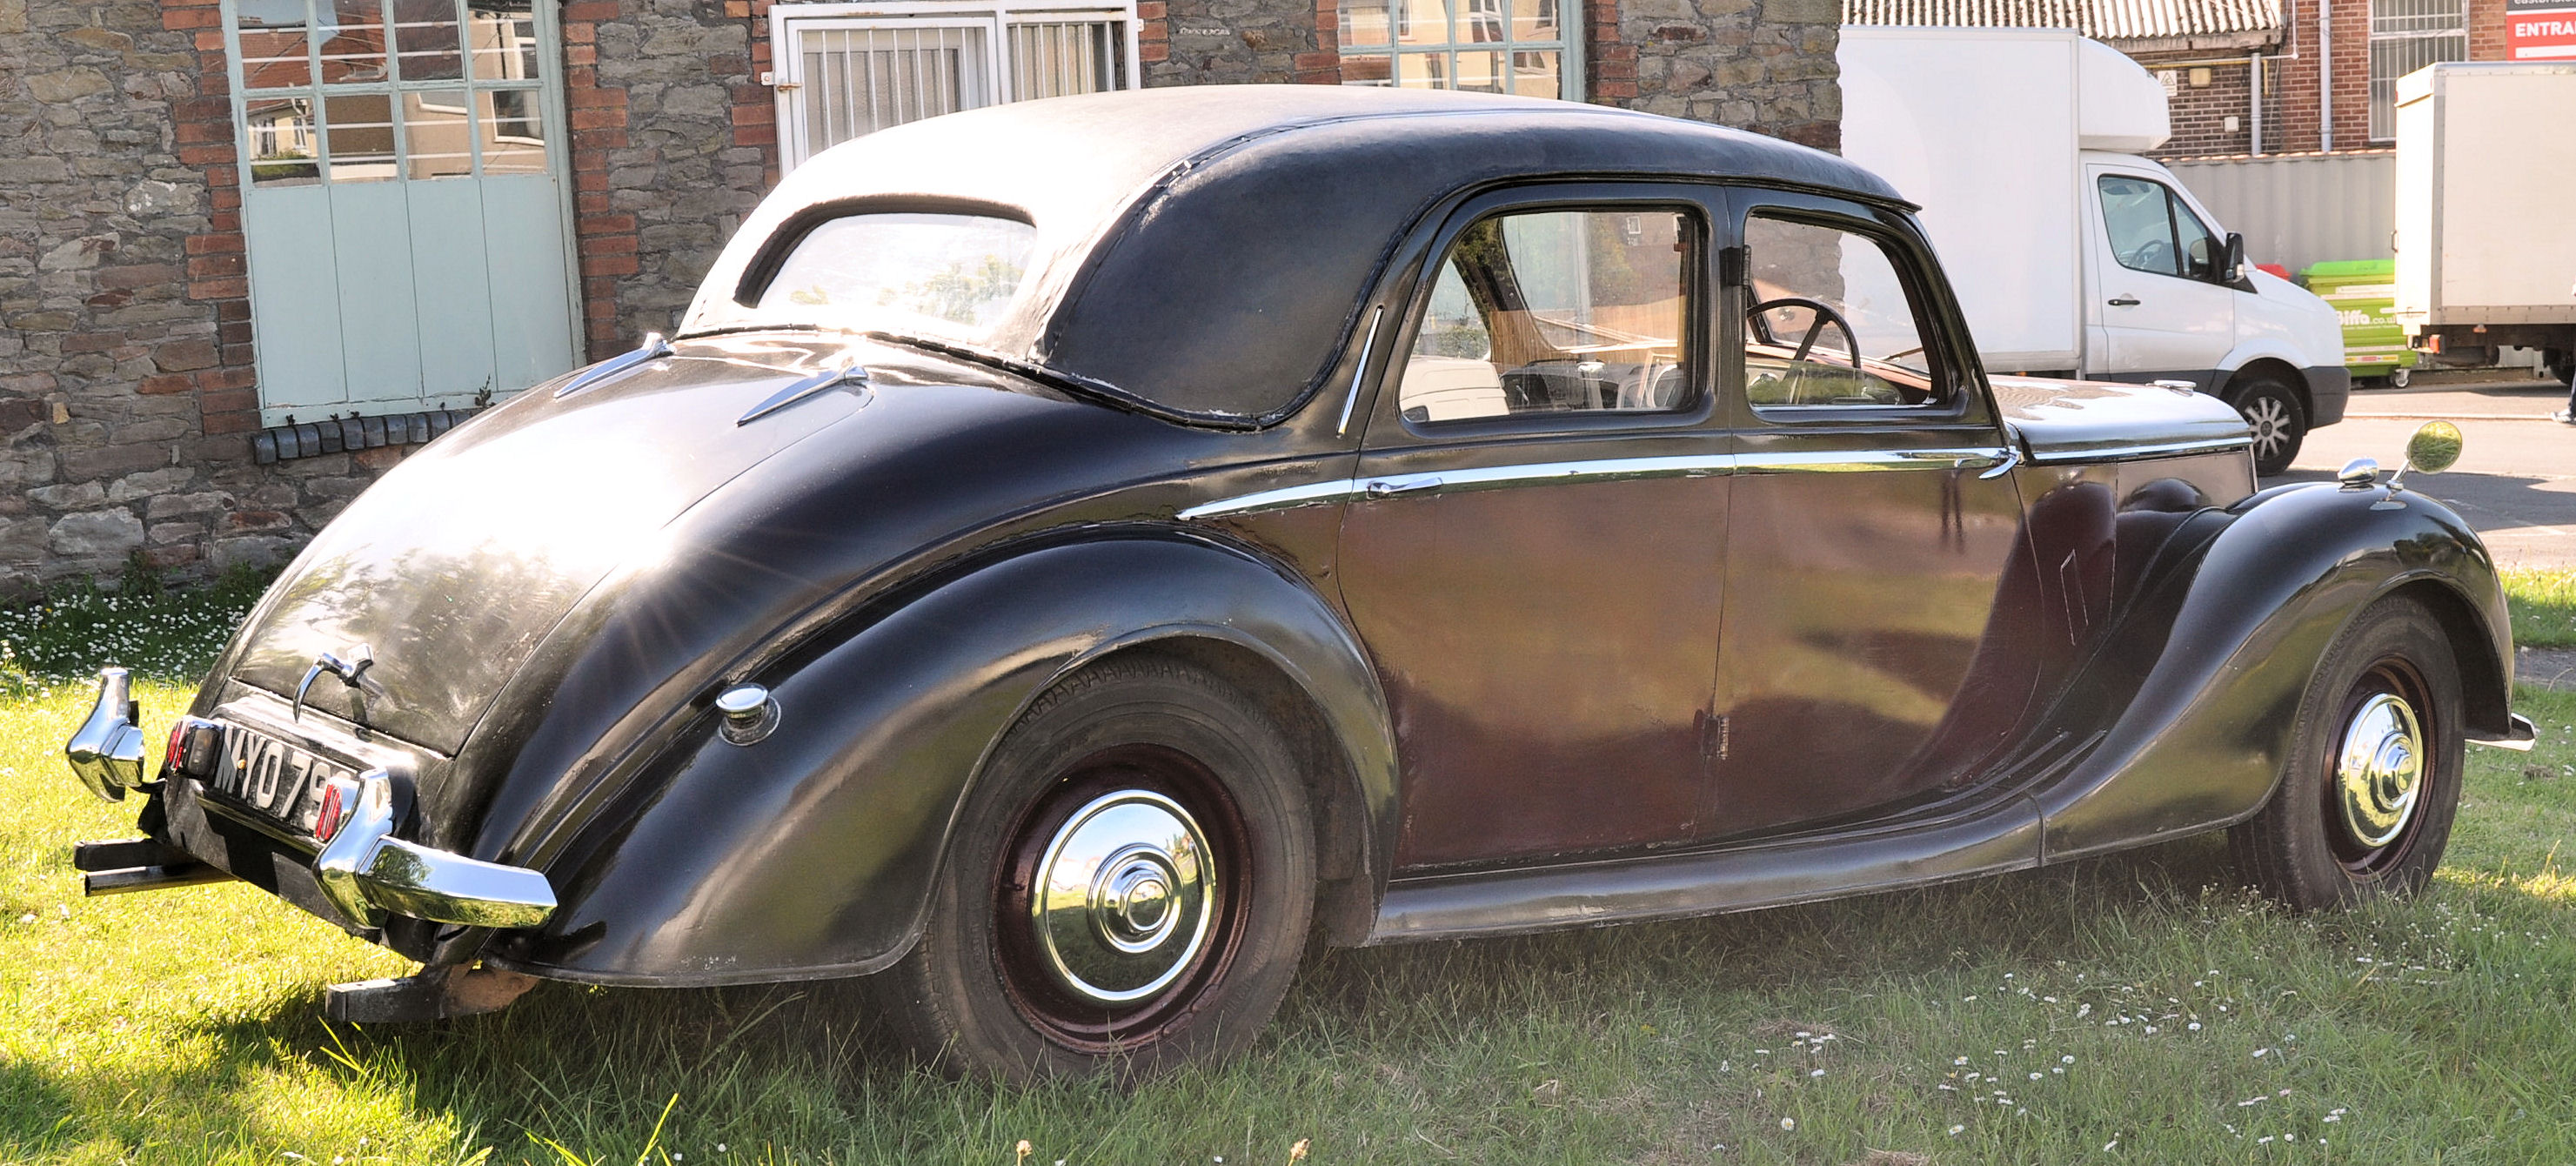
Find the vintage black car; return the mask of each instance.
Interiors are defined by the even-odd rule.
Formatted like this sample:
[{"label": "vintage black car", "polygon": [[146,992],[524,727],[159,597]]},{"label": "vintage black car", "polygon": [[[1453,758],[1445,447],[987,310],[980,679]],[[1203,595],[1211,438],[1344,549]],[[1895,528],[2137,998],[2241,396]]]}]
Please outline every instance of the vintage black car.
[{"label": "vintage black car", "polygon": [[1878,178],[1821,152],[1701,124],[1556,102],[1438,93],[1215,86],[1029,102],[914,123],[838,147],[788,177],[724,251],[678,332],[489,410],[395,469],[313,540],[238,632],[153,772],[119,672],[69,753],[103,796],[143,792],[142,838],[81,848],[98,892],[236,876],[425,965],[418,977],[335,988],[328,1007],[346,1018],[430,1018],[502,1006],[536,977],[623,986],[715,985],[856,976],[902,1038],[951,1069],[1015,1075],[1157,1065],[1244,1048],[1279,1001],[1310,938],[1350,946],[1702,915],[2026,869],[2227,826],[2250,879],[2300,909],[2421,888],[2450,832],[2467,740],[2528,741],[2508,702],[2513,654],[2491,556],[2457,514],[2359,464],[2340,481],[2255,491],[2244,426],[2223,403],[2164,388],[1987,377],[1910,209]]}]

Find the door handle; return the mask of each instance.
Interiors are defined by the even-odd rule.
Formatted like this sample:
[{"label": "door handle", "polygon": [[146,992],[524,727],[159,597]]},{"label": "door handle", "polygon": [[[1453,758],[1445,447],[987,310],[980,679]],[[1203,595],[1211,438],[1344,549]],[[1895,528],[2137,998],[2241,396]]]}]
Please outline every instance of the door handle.
[{"label": "door handle", "polygon": [[1991,461],[1990,466],[1977,476],[1982,480],[1996,479],[2010,473],[2021,463],[2021,453],[2017,447],[2008,445],[1996,451],[2001,455]]},{"label": "door handle", "polygon": [[1435,488],[1442,484],[1442,479],[1437,475],[1424,474],[1397,478],[1370,480],[1362,489],[1367,498],[1377,499]]},{"label": "door handle", "polygon": [[2122,295],[2106,301],[2112,306],[2138,306],[2141,301],[2133,295]]}]

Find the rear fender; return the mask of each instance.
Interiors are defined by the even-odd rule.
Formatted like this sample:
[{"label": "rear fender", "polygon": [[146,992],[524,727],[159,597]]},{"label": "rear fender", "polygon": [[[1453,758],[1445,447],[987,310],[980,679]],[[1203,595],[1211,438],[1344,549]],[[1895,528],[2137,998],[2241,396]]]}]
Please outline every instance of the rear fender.
[{"label": "rear fender", "polygon": [[[2402,590],[2427,602],[2450,632],[2462,673],[2465,724],[2473,735],[2501,735],[2507,728],[2511,651],[2503,601],[2492,559],[2463,519],[2440,503],[2415,493],[2306,484],[2266,490],[2222,511],[2203,511],[2138,575],[2139,591],[2116,617],[2100,649],[2045,720],[2035,739],[2099,740],[2065,775],[2034,792],[2045,820],[2045,854],[2049,862],[2233,824],[2255,813],[2269,797],[2290,752],[2297,710],[2316,663],[2343,628],[2368,604]],[[2189,536],[2201,524],[2220,527],[2214,535]]]},{"label": "rear fender", "polygon": [[1373,910],[1395,830],[1395,763],[1382,695],[1357,643],[1324,600],[1303,582],[1244,549],[1184,535],[1154,535],[1046,545],[976,567],[903,601],[830,645],[794,655],[763,676],[781,711],[774,734],[747,748],[721,742],[705,700],[621,806],[604,810],[550,870],[563,902],[548,925],[496,952],[506,964],[552,977],[610,983],[715,984],[863,974],[893,963],[917,940],[935,875],[967,794],[994,742],[1051,682],[1113,651],[1166,650],[1272,672],[1271,696],[1302,694],[1304,715],[1340,755],[1342,773],[1320,775],[1325,873],[1344,871]]}]

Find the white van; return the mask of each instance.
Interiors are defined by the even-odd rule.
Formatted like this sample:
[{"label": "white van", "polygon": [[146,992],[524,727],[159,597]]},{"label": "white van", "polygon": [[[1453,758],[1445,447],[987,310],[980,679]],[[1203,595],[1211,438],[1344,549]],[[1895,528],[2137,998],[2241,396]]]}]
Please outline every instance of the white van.
[{"label": "white van", "polygon": [[2254,430],[2257,470],[2268,475],[2286,469],[2309,428],[2341,420],[2350,390],[2338,318],[2322,300],[2247,263],[2240,237],[2228,232],[2164,166],[2125,151],[2153,149],[2170,135],[2163,87],[2146,70],[2115,50],[2067,30],[1845,26],[1841,43],[1844,154],[1879,173],[1918,205],[1989,370],[2141,382],[2178,381],[2231,402]]}]

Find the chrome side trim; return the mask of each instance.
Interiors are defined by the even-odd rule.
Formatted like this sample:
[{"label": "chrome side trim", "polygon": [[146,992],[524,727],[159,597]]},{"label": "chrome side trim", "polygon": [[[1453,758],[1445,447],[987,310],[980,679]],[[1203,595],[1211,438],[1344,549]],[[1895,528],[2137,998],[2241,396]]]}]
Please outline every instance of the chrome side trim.
[{"label": "chrome side trim", "polygon": [[1737,454],[1739,470],[1746,474],[1871,472],[1893,470],[1931,470],[1988,469],[2016,455],[2010,449],[2001,446],[1888,451],[1870,450]]},{"label": "chrome side trim", "polygon": [[119,666],[101,669],[99,691],[90,715],[66,742],[65,754],[70,767],[83,784],[104,801],[123,800],[125,790],[142,784],[146,747],[143,731],[133,722],[135,707],[130,695],[129,671]]},{"label": "chrome side trim", "polygon": [[797,380],[752,407],[736,420],[737,426],[744,425],[832,388],[848,383],[866,384],[870,377],[869,370],[851,361]]},{"label": "chrome side trim", "polygon": [[372,770],[358,777],[354,807],[316,859],[313,869],[324,894],[343,915],[360,927],[380,926],[385,911],[436,922],[503,928],[533,927],[547,920],[558,905],[550,884],[542,872],[476,860],[391,837],[394,814],[391,777],[384,770]]},{"label": "chrome side trim", "polygon": [[2051,450],[2045,448],[2034,450],[2031,460],[2036,464],[2114,460],[2130,460],[2198,453],[2249,449],[2252,443],[2251,435],[2176,442],[2127,445],[2111,445]]},{"label": "chrome side trim", "polygon": [[1375,337],[1383,316],[1384,308],[1381,304],[1372,314],[1358,362],[1337,426],[1336,436],[1346,436],[1357,397],[1364,383],[1370,365]]},{"label": "chrome side trim", "polygon": [[1356,479],[1342,479],[1268,490],[1205,503],[1178,511],[1177,518],[1184,520],[1195,520],[1299,507],[1340,501],[1359,491],[1361,484]]},{"label": "chrome side trim", "polygon": [[599,363],[573,377],[555,391],[554,396],[558,399],[569,396],[651,361],[671,356],[674,350],[661,333],[647,333],[636,349]]}]

